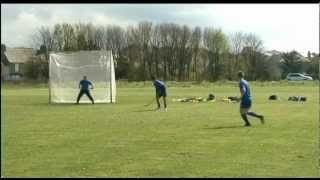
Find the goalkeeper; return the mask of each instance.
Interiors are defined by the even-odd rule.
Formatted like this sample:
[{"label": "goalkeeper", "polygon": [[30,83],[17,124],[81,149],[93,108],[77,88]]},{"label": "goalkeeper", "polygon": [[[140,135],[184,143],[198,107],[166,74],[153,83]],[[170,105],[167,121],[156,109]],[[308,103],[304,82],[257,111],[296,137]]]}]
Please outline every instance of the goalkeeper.
[{"label": "goalkeeper", "polygon": [[79,82],[79,87],[80,91],[77,98],[77,103],[75,104],[79,104],[79,102],[80,98],[84,95],[82,94],[86,94],[91,101],[93,105],[94,104],[94,100],[90,93],[89,88],[90,85],[92,90],[93,89],[93,85],[91,81],[87,80],[87,77],[85,76],[82,78],[84,79]]}]

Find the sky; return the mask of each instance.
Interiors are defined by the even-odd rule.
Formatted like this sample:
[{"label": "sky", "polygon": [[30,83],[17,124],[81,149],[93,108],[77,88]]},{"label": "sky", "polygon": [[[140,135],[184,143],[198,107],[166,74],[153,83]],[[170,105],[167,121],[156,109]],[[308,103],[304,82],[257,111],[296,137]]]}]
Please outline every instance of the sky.
[{"label": "sky", "polygon": [[86,23],[90,22],[95,25],[105,25],[110,24],[119,25],[125,28],[129,25],[135,25],[139,22],[144,21],[149,21],[155,24],[165,22],[170,22],[193,27],[197,26],[219,28],[228,35],[236,32],[253,33],[259,37],[263,42],[264,50],[276,50],[284,52],[295,50],[306,56],[308,51],[319,53],[319,4],[1,4],[1,43],[9,47],[32,47],[31,37],[38,27],[45,26],[53,27],[54,24],[66,22],[69,23],[76,23],[81,22]]}]

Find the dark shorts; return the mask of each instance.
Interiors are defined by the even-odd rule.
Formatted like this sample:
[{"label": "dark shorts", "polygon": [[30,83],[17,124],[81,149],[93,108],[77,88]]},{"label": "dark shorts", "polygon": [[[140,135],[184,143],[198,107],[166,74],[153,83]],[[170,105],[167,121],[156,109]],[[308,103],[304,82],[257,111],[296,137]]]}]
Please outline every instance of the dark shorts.
[{"label": "dark shorts", "polygon": [[247,100],[243,101],[243,99],[240,104],[240,108],[251,108],[252,104],[252,101],[251,100]]},{"label": "dark shorts", "polygon": [[162,89],[157,89],[156,92],[156,96],[161,97],[163,96],[164,97],[168,96],[167,95],[166,89],[164,88],[160,88]]},{"label": "dark shorts", "polygon": [[89,89],[80,89],[80,93],[83,94],[90,94],[90,93]]}]

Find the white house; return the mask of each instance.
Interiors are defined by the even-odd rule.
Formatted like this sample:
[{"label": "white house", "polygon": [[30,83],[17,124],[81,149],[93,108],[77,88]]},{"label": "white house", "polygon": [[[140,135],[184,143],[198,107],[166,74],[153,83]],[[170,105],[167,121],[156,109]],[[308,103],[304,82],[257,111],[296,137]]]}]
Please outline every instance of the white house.
[{"label": "white house", "polygon": [[20,80],[24,78],[24,66],[27,61],[35,57],[35,51],[31,48],[6,48],[6,51],[3,53],[6,55],[8,62],[9,60],[9,65],[7,66],[2,63],[1,66],[1,75],[4,80]]}]

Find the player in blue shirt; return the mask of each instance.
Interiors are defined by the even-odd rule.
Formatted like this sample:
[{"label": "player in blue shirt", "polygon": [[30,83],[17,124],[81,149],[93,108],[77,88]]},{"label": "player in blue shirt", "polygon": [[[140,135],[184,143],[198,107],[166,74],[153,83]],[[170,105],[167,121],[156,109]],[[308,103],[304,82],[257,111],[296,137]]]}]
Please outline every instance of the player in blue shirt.
[{"label": "player in blue shirt", "polygon": [[82,78],[84,79],[79,82],[79,87],[80,91],[77,98],[77,103],[75,104],[79,104],[79,102],[80,98],[84,95],[82,94],[86,94],[88,97],[92,102],[92,104],[94,104],[94,100],[91,95],[89,90],[89,86],[91,86],[91,89],[93,89],[93,85],[91,81],[87,80],[87,77],[85,76]]},{"label": "player in blue shirt", "polygon": [[249,115],[260,119],[262,124],[264,124],[264,116],[260,115],[257,114],[253,112],[249,112],[250,109],[252,104],[252,100],[250,90],[249,84],[244,78],[244,73],[241,71],[238,72],[238,77],[240,80],[239,85],[241,96],[240,111],[242,119],[245,121],[245,126],[251,126],[248,120],[247,115]]},{"label": "player in blue shirt", "polygon": [[157,110],[160,110],[160,104],[159,100],[162,96],[163,98],[163,99],[165,111],[167,110],[166,97],[167,96],[166,87],[164,83],[162,81],[158,80],[153,76],[151,78],[153,81],[153,85],[155,86],[156,92],[156,101],[158,106]]}]

